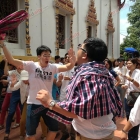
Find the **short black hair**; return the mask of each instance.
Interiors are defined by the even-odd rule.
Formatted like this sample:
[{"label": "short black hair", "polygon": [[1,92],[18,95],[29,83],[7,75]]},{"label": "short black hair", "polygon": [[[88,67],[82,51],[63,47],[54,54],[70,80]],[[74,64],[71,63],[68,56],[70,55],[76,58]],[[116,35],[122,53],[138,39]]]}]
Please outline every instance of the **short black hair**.
[{"label": "short black hair", "polygon": [[62,62],[64,59],[64,57],[63,57],[60,58]]},{"label": "short black hair", "polygon": [[98,38],[90,37],[92,38],[86,38],[88,39],[84,40],[84,44],[86,44],[84,46],[87,52],[87,56],[90,62],[91,61],[96,61],[103,62],[107,56],[108,52],[107,46],[106,45],[104,41]]},{"label": "short black hair", "polygon": [[42,54],[42,52],[50,52],[51,54],[51,49],[48,47],[44,45],[39,46],[36,50],[37,56]]},{"label": "short black hair", "polygon": [[122,57],[120,57],[116,60],[119,62],[125,61],[126,60]]},{"label": "short black hair", "polygon": [[106,62],[109,64],[109,70],[113,69],[112,68],[112,63],[110,59],[107,58],[103,61]]},{"label": "short black hair", "polygon": [[65,58],[68,54],[67,52],[65,55]]},{"label": "short black hair", "polygon": [[54,57],[55,60],[60,59],[60,56],[58,55]]},{"label": "short black hair", "polygon": [[127,61],[133,62],[131,63],[136,64],[137,67],[138,63],[138,58],[131,58]]}]

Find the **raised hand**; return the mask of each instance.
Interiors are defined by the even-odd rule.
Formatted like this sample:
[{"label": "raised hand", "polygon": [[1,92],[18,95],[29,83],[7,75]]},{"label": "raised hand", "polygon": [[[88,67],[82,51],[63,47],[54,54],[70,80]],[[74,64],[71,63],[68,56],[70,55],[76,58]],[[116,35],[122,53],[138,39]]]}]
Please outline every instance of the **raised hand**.
[{"label": "raised hand", "polygon": [[[5,40],[6,36],[6,33],[0,33],[0,43],[1,45],[1,41]],[[2,43],[3,43],[3,42],[2,41]]]},{"label": "raised hand", "polygon": [[58,80],[58,81],[62,81],[64,76],[63,76],[62,72],[60,75],[59,73]]},{"label": "raised hand", "polygon": [[18,80],[17,81],[17,77],[13,72],[13,75],[12,73],[10,77],[11,81],[11,84],[14,85],[16,84]]},{"label": "raised hand", "polygon": [[75,51],[74,53],[73,48],[70,48],[68,52],[69,60],[70,63],[74,65],[75,65],[76,60]]}]

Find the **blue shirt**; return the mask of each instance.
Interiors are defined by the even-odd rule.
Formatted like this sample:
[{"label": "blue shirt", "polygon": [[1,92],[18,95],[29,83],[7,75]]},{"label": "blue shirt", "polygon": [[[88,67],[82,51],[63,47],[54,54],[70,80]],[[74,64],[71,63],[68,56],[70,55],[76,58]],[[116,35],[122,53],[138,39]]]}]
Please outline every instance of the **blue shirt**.
[{"label": "blue shirt", "polygon": [[[57,98],[60,94],[59,89],[53,82],[52,91],[52,96],[54,100],[59,100]],[[57,74],[56,75],[55,73],[54,78],[57,79]]]}]

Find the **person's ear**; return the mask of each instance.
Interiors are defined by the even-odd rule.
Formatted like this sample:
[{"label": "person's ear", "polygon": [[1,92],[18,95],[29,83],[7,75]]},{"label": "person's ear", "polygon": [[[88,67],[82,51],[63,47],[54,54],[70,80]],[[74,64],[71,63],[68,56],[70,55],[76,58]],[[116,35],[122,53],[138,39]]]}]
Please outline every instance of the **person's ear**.
[{"label": "person's ear", "polygon": [[87,58],[87,53],[84,53],[83,57],[82,55],[82,59],[86,60]]},{"label": "person's ear", "polygon": [[39,54],[37,57],[39,61],[41,56]]}]

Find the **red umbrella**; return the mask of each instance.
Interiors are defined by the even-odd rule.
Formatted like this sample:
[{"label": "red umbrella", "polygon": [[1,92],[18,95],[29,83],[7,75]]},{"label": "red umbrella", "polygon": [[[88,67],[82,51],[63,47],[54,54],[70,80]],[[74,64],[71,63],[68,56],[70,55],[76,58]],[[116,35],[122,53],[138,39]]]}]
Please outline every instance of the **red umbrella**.
[{"label": "red umbrella", "polygon": [[1,35],[0,36],[2,40],[4,38],[1,36],[5,35],[5,32],[9,30],[12,30],[18,27],[18,25],[22,22],[28,17],[28,13],[24,10],[21,10],[17,11],[9,15],[1,20],[0,21],[0,33]]}]

